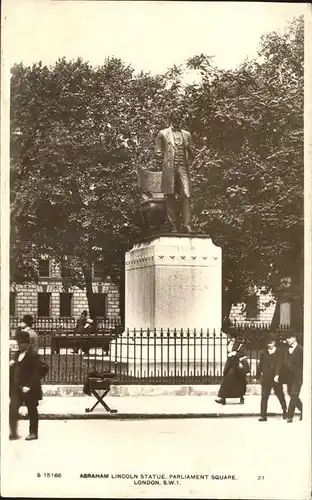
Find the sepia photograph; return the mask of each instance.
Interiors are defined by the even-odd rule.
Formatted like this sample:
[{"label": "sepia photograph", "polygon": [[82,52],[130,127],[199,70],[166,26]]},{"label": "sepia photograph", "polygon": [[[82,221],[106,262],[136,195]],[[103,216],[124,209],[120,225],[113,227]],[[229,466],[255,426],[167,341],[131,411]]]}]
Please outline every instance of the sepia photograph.
[{"label": "sepia photograph", "polygon": [[305,3],[65,0],[5,0],[2,7],[1,60],[1,496],[15,498],[145,498],[307,500],[311,498],[311,237],[312,106],[311,99],[312,8]]}]

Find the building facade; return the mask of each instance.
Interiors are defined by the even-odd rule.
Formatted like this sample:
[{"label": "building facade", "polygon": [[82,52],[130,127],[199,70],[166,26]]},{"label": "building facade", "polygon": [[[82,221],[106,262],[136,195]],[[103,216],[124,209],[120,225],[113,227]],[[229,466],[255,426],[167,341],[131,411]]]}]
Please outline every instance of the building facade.
[{"label": "building facade", "polygon": [[255,289],[254,292],[250,294],[250,295],[245,303],[239,303],[232,306],[229,318],[231,322],[248,322],[258,324],[271,324],[275,313],[277,302],[270,293],[264,293],[264,289]]},{"label": "building facade", "polygon": [[[27,313],[39,318],[69,318],[78,317],[83,310],[89,309],[85,290],[76,286],[64,288],[60,266],[53,259],[43,258],[39,260],[39,283],[12,284],[10,294],[10,316],[20,318]],[[303,308],[302,301],[298,300],[299,293],[289,277],[282,280],[280,289],[281,293],[277,300],[262,288],[253,290],[245,303],[240,303],[232,306],[229,318],[231,322],[248,323],[259,325],[264,324],[276,327],[280,325],[302,328],[303,320]],[[101,264],[95,263],[92,270],[93,304],[97,318],[120,318],[120,293],[118,285],[112,281],[110,277],[103,278]]]},{"label": "building facade", "polygon": [[[88,303],[85,290],[75,286],[64,289],[60,268],[52,259],[40,259],[39,264],[39,279],[38,283],[34,283],[12,284],[10,292],[10,316],[21,317],[26,314],[31,314],[35,317],[78,317],[84,309],[88,311]],[[119,288],[109,277],[103,278],[97,272],[96,265],[93,268],[93,295],[94,305],[97,317],[120,317],[120,311]]]},{"label": "building facade", "polygon": [[297,283],[289,277],[284,277],[279,287],[276,291],[277,295],[277,299],[273,297],[270,293],[265,293],[264,288],[260,289],[255,289],[246,302],[231,306],[230,322],[238,322],[251,323],[256,325],[262,324],[271,325],[272,329],[283,327],[291,327],[299,332],[303,330],[303,296],[302,291],[303,287],[301,283]]}]

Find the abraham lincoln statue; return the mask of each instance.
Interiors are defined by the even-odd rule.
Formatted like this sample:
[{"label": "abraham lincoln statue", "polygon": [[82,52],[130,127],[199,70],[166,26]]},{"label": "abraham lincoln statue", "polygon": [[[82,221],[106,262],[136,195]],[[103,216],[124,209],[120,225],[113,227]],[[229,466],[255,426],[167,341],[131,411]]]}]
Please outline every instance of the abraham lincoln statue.
[{"label": "abraham lincoln statue", "polygon": [[175,108],[170,115],[170,126],[160,131],[157,135],[155,149],[155,158],[157,163],[162,167],[161,190],[165,196],[166,214],[172,232],[178,232],[177,224],[176,195],[180,195],[182,203],[182,210],[183,230],[188,233],[192,233],[191,220],[191,193],[190,170],[190,164],[193,160],[194,152],[191,134],[187,131],[181,128],[182,113]]}]

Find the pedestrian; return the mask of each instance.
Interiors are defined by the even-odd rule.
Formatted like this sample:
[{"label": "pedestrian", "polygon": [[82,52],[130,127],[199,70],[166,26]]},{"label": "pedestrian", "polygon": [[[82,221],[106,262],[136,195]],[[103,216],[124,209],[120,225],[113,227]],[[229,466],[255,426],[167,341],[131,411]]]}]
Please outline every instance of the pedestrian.
[{"label": "pedestrian", "polygon": [[[84,333],[84,328],[87,322],[87,318],[88,314],[87,310],[83,310],[78,319],[75,327],[74,334],[80,334]],[[79,344],[77,347],[77,344],[74,348],[73,353],[77,354],[79,351]]]},{"label": "pedestrian", "polygon": [[29,314],[27,314],[23,316],[22,321],[22,325],[21,325],[25,331],[28,331],[30,339],[30,343],[34,351],[37,352],[38,348],[38,336],[36,332],[33,328],[33,316]]},{"label": "pedestrian", "polygon": [[77,321],[75,329],[75,332],[80,333],[82,333],[84,327],[87,321],[87,317],[88,315],[87,310],[83,310],[81,314]]},{"label": "pedestrian", "polygon": [[[83,329],[83,333],[87,336],[95,333],[95,327],[94,322],[90,317],[86,322]],[[84,353],[84,354],[89,355],[90,343],[88,340],[84,340],[82,344],[82,349]]]},{"label": "pedestrian", "polygon": [[10,440],[18,439],[17,428],[19,408],[24,405],[27,407],[29,419],[29,434],[26,438],[27,441],[38,439],[38,402],[42,399],[41,376],[41,362],[38,354],[33,349],[30,342],[29,332],[20,327],[16,329],[15,338],[18,346],[18,350],[13,356],[12,362],[10,362],[10,404],[9,411],[10,433]]},{"label": "pedestrian", "polygon": [[285,335],[287,346],[284,354],[283,371],[282,382],[286,382],[288,393],[290,397],[287,414],[287,422],[292,423],[296,407],[299,409],[300,415],[300,420],[302,420],[303,407],[302,402],[299,397],[303,380],[303,350],[302,346],[298,344],[297,335],[294,331],[288,331]]},{"label": "pedestrian", "polygon": [[[35,330],[32,328],[33,324],[33,316],[29,314],[25,314],[27,315],[24,315],[21,322],[20,321],[17,328],[21,328],[28,332],[30,337],[30,341],[34,351],[37,351],[38,347],[38,336]],[[12,333],[11,337],[15,339],[16,328]]]},{"label": "pedestrian", "polygon": [[276,339],[274,335],[269,335],[266,342],[266,349],[261,353],[257,367],[255,382],[261,382],[262,391],[261,396],[261,408],[259,421],[267,421],[267,410],[268,400],[272,390],[272,388],[281,405],[283,414],[283,419],[287,419],[287,406],[280,377],[283,359],[283,354],[281,350],[276,347]]},{"label": "pedestrian", "polygon": [[240,404],[244,404],[245,400],[244,399],[247,384],[246,377],[249,373],[250,369],[246,354],[243,345],[243,341],[237,338],[236,339],[232,338],[228,345],[228,358],[224,366],[223,377],[216,401],[217,403],[225,405],[227,398],[239,398]]}]

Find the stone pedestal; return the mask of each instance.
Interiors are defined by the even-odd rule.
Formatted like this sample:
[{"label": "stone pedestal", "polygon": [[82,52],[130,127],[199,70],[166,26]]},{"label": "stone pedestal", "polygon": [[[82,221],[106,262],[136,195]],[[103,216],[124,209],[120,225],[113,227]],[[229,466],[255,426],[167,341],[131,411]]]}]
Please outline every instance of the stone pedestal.
[{"label": "stone pedestal", "polygon": [[137,243],[125,256],[125,295],[126,330],[120,339],[111,347],[112,357],[122,370],[135,376],[153,376],[165,370],[167,376],[186,373],[195,375],[199,368],[202,374],[204,369],[206,374],[217,371],[220,377],[223,364],[226,358],[226,336],[221,333],[222,303],[222,251],[220,247],[215,246],[209,237],[201,235],[164,234],[145,239]]},{"label": "stone pedestal", "polygon": [[192,330],[201,328],[220,331],[221,327],[222,307],[221,303],[222,261],[222,252],[220,247],[215,246],[210,238],[204,236],[176,235],[164,235],[145,240],[137,244],[127,253],[125,258],[126,288],[125,304],[126,310],[126,327],[130,329],[147,329],[188,328]]}]

